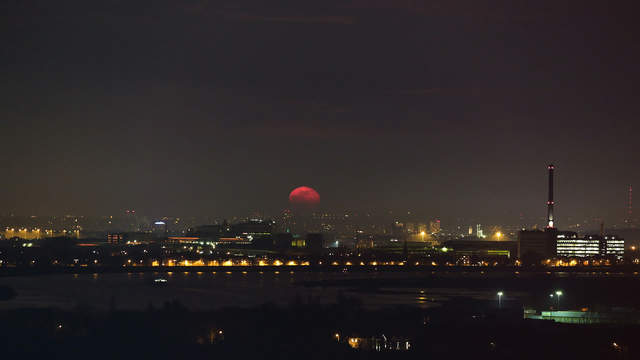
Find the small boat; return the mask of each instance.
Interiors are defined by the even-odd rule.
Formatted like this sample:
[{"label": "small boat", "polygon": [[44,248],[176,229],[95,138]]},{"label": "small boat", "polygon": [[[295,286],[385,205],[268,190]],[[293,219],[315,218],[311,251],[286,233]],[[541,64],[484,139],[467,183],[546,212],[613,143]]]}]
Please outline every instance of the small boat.
[{"label": "small boat", "polygon": [[153,282],[154,285],[166,285],[168,282],[168,280],[164,278],[155,278]]}]

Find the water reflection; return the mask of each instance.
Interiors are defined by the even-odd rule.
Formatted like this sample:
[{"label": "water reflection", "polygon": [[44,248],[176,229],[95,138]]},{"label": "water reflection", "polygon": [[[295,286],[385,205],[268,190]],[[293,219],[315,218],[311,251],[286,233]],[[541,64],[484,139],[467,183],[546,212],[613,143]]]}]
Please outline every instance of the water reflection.
[{"label": "water reflection", "polygon": [[[263,271],[235,270],[219,274],[215,271],[190,273],[186,271],[175,277],[173,272],[121,273],[62,274],[22,277],[5,277],[0,283],[11,286],[19,293],[15,299],[0,303],[0,308],[59,306],[69,308],[83,304],[99,309],[108,309],[110,299],[114,299],[120,309],[145,309],[150,303],[159,307],[165,302],[176,299],[190,308],[203,310],[231,306],[249,307],[269,302],[285,305],[297,297],[304,299],[312,298],[322,303],[333,303],[340,294],[361,298],[366,307],[377,307],[391,305],[412,305],[422,307],[433,307],[460,296],[489,301],[495,301],[495,290],[487,288],[461,288],[456,286],[431,288],[427,285],[417,283],[428,278],[431,273],[415,272],[367,272]],[[505,277],[526,285],[528,273],[516,274],[512,272],[497,274],[489,272],[484,274],[470,272],[464,275],[453,272],[439,272],[438,279],[500,279]],[[587,278],[599,279],[608,276],[602,273],[560,273],[552,277],[561,280]],[[510,300],[528,297],[527,290],[509,292]],[[622,277],[637,278],[638,272],[620,275],[616,272],[608,275],[613,279]],[[153,279],[160,277],[168,279],[166,286],[153,286]],[[361,280],[382,281],[382,285],[362,286]],[[414,282],[414,286],[401,282],[408,279]]]}]

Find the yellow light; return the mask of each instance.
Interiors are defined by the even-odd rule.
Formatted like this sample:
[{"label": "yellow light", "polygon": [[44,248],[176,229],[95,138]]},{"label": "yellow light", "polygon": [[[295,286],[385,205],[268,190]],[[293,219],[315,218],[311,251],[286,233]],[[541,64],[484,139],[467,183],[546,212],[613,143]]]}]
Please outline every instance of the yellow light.
[{"label": "yellow light", "polygon": [[423,237],[427,234],[425,233],[427,232],[423,231],[419,234]]},{"label": "yellow light", "polygon": [[233,266],[233,262],[231,260],[227,260],[223,262],[223,266]]},{"label": "yellow light", "polygon": [[273,264],[273,265],[277,266],[281,266],[283,263],[283,262],[279,260],[275,260]]}]

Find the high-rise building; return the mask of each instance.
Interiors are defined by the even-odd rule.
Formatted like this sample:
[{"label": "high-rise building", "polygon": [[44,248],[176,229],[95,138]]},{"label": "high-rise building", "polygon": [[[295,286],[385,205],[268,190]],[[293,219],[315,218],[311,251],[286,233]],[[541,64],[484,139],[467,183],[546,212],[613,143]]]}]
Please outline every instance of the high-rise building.
[{"label": "high-rise building", "polygon": [[441,227],[440,220],[434,220],[436,221],[431,221],[429,225],[429,230],[431,234],[436,234],[440,232]]}]

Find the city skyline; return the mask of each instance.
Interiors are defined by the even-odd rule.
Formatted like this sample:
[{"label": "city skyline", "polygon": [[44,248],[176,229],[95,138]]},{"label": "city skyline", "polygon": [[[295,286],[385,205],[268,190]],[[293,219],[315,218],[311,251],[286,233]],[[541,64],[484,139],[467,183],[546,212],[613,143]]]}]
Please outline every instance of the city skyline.
[{"label": "city skyline", "polygon": [[[546,222],[544,212],[540,206],[537,213],[531,214],[508,212],[501,216],[489,216],[478,214],[467,216],[460,216],[459,213],[469,213],[464,211],[452,214],[444,214],[422,208],[404,209],[329,209],[318,199],[311,211],[318,214],[345,215],[354,215],[364,217],[372,216],[377,219],[413,221],[433,219],[445,219],[449,226],[458,226],[466,224],[485,223],[508,225],[516,225],[531,228],[536,227],[545,228]],[[170,217],[200,219],[212,219],[221,220],[225,219],[274,218],[281,216],[282,212],[296,207],[289,197],[288,202],[281,200],[277,202],[282,204],[283,208],[271,212],[254,209],[241,213],[222,213],[218,214],[208,213],[191,213],[181,214],[171,210],[163,213],[156,211],[143,212],[132,208],[121,208],[111,212],[99,213],[60,212],[52,214],[21,213],[13,211],[1,211],[0,215],[6,217],[31,217],[36,216],[41,218],[70,216],[79,217],[105,217],[114,216],[118,217],[135,215],[155,219]],[[570,228],[586,225],[592,229],[596,229],[603,223],[609,227],[635,227],[637,220],[633,215],[630,191],[627,191],[624,208],[619,210],[619,214],[604,216],[595,215],[583,217],[563,213],[555,216],[563,226]]]},{"label": "city skyline", "polygon": [[10,359],[90,358],[95,359],[509,359],[640,359],[640,217],[633,210],[633,186],[640,185],[639,26],[636,1],[476,0],[106,0],[9,0],[0,6],[0,228],[0,357]]}]

